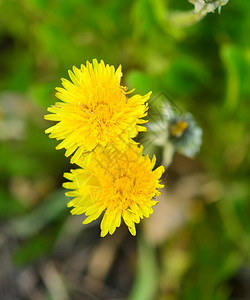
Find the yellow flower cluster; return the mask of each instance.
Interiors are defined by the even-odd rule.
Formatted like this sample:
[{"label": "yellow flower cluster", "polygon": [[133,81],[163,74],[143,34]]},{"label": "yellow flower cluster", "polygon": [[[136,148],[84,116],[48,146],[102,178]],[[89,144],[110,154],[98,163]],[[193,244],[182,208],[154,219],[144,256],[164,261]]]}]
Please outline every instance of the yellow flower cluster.
[{"label": "yellow flower cluster", "polygon": [[143,125],[146,121],[142,118],[147,115],[148,106],[147,102],[151,93],[129,97],[127,88],[120,85],[122,75],[121,66],[116,70],[113,66],[105,65],[103,61],[99,63],[94,59],[92,63],[87,62],[86,66],[82,65],[80,69],[73,67],[73,71],[68,71],[72,82],[62,79],[63,88],[57,88],[57,97],[63,102],[58,102],[47,110],[52,114],[45,115],[45,119],[59,122],[46,130],[50,138],[62,140],[56,149],[66,148],[66,157],[72,155],[71,163],[76,163],[80,168],[72,170],[64,175],[70,181],[63,184],[64,188],[73,190],[65,194],[73,198],[67,205],[72,208],[71,214],[84,214],[88,217],[82,222],[86,224],[95,220],[104,212],[101,224],[101,237],[108,233],[113,234],[116,228],[120,226],[122,217],[132,235],[136,235],[135,223],[139,223],[140,218],[147,217],[153,212],[152,207],[158,202],[152,199],[160,194],[158,188],[164,187],[158,183],[164,170],[162,166],[153,171],[155,163],[155,156],[151,162],[149,157],[142,154],[143,148],[135,143],[133,139],[141,131],[147,131]]}]

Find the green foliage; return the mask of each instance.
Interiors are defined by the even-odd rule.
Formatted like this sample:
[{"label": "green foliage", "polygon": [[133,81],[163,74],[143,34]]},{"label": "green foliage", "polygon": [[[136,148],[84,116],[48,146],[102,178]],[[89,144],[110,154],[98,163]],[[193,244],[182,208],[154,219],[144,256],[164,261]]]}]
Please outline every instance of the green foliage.
[{"label": "green foliage", "polygon": [[[72,168],[62,151],[55,151],[56,142],[45,136],[44,131],[50,124],[42,119],[47,107],[55,103],[55,87],[60,85],[60,77],[68,78],[67,70],[95,58],[117,66],[122,63],[124,76],[123,82],[129,89],[136,88],[136,92],[144,94],[151,90],[153,100],[162,92],[169,95],[182,110],[191,112],[204,132],[203,147],[196,163],[201,165],[208,182],[211,178],[218,182],[222,190],[216,202],[204,205],[200,218],[187,221],[179,231],[173,233],[169,240],[164,240],[157,246],[147,245],[142,232],[142,239],[138,239],[138,248],[130,299],[213,299],[221,300],[229,298],[234,287],[229,282],[243,266],[249,267],[250,232],[249,213],[249,172],[248,168],[249,158],[249,87],[250,73],[249,20],[248,13],[250,6],[249,1],[229,1],[220,14],[209,14],[197,24],[184,27],[171,23],[171,14],[176,10],[188,11],[193,6],[186,1],[140,0],[133,1],[47,0],[1,0],[0,5],[0,195],[0,215],[4,225],[10,228],[10,237],[19,241],[12,254],[15,262],[20,265],[29,265],[49,256],[63,224],[62,211],[67,215],[66,200],[60,188],[63,181],[62,174]],[[175,253],[175,244],[188,240],[180,271],[169,275],[168,270],[171,253]],[[180,166],[184,171],[186,165],[177,160],[167,178],[167,189],[181,178]],[[170,277],[175,284],[173,289],[166,284]],[[8,130],[3,135],[3,129],[7,126]],[[160,101],[153,104],[160,107]],[[183,239],[183,231],[188,233]],[[158,261],[158,249],[161,254]]]}]

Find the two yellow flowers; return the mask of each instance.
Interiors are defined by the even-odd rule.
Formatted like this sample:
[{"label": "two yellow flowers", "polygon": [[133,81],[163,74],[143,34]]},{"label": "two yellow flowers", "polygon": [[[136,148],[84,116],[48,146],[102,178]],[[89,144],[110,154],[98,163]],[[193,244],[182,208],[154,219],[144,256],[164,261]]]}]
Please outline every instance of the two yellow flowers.
[{"label": "two yellow flowers", "polygon": [[72,82],[62,78],[63,88],[57,88],[57,98],[63,101],[47,109],[51,114],[45,115],[45,119],[59,122],[46,130],[50,138],[55,138],[63,141],[55,148],[59,149],[66,148],[66,157],[72,155],[71,162],[81,167],[63,175],[70,181],[62,185],[71,191],[65,194],[73,198],[68,204],[72,209],[71,214],[84,214],[88,217],[82,222],[86,224],[96,219],[104,212],[101,224],[101,237],[108,233],[113,234],[116,228],[120,226],[122,218],[132,235],[136,235],[135,223],[139,223],[141,218],[148,217],[153,212],[152,207],[158,202],[151,199],[160,194],[158,188],[164,187],[159,182],[164,169],[162,166],[153,171],[155,156],[151,162],[150,157],[142,155],[143,146],[138,146],[133,140],[141,130],[146,132],[146,128],[141,125],[147,121],[141,119],[147,115],[148,106],[147,102],[151,93],[144,96],[136,95],[129,98],[127,88],[120,85],[122,75],[121,66],[116,70],[113,66],[105,65],[103,61],[99,63],[94,59],[92,63],[87,62],[86,66],[82,65],[80,69],[73,67],[73,71],[68,71]]}]

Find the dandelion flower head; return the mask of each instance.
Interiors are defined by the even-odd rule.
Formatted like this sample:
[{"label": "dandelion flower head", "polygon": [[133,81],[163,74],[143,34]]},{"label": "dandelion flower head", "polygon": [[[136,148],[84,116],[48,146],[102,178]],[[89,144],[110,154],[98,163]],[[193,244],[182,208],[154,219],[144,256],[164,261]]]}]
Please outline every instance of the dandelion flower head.
[{"label": "dandelion flower head", "polygon": [[155,155],[152,160],[147,156],[142,155],[143,147],[131,144],[126,150],[122,152],[112,146],[108,146],[104,148],[99,147],[89,155],[87,159],[79,159],[77,162],[81,168],[72,170],[64,175],[70,181],[63,184],[64,187],[72,190],[65,195],[73,198],[67,205],[74,208],[71,211],[72,214],[84,214],[88,217],[84,220],[83,224],[87,224],[95,220],[104,212],[100,227],[102,237],[108,234],[113,234],[116,229],[121,223],[122,218],[133,236],[136,234],[135,223],[139,223],[143,217],[147,217],[154,212],[152,207],[158,202],[153,198],[161,194],[157,189],[164,187],[160,183],[160,178],[164,170],[163,166],[153,170],[156,160]]},{"label": "dandelion flower head", "polygon": [[68,71],[72,82],[66,79],[62,79],[63,88],[57,88],[56,96],[63,102],[58,102],[53,106],[48,108],[49,114],[45,115],[45,119],[58,122],[57,124],[51,127],[46,130],[50,138],[55,138],[62,141],[55,149],[65,148],[67,157],[73,154],[71,162],[75,163],[79,157],[94,150],[98,145],[105,146],[110,142],[120,149],[125,150],[127,144],[135,142],[131,139],[137,135],[139,131],[146,131],[145,127],[140,125],[146,122],[143,118],[147,115],[148,104],[147,103],[151,93],[142,96],[137,94],[128,98],[127,88],[120,85],[122,74],[120,65],[116,71],[114,66],[105,65],[102,60],[99,64],[95,58],[92,63],[87,62],[85,67],[83,64],[80,69],[73,67],[73,71]]}]

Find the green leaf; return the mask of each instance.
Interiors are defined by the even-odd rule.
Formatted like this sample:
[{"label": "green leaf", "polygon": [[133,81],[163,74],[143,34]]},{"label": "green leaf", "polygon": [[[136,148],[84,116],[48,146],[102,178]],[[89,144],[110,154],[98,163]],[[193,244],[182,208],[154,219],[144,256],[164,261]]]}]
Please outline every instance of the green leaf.
[{"label": "green leaf", "polygon": [[225,108],[229,111],[235,111],[239,105],[243,98],[250,95],[249,80],[250,82],[250,60],[249,49],[247,50],[241,49],[234,45],[225,44],[221,48],[220,52],[221,56],[226,72],[227,78],[227,82],[225,98]]}]

